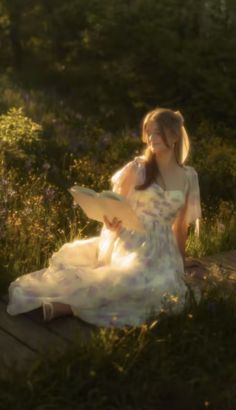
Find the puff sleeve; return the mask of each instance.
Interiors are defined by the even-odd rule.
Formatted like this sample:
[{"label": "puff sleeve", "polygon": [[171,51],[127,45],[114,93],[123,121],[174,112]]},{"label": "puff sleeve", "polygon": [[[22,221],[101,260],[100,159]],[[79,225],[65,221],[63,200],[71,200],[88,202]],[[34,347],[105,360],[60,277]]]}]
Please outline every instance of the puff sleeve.
[{"label": "puff sleeve", "polygon": [[111,179],[111,183],[113,191],[119,194],[123,194],[128,197],[133,191],[135,186],[142,183],[144,178],[144,168],[143,163],[141,157],[136,157],[131,161],[129,162],[120,169],[114,173]]},{"label": "puff sleeve", "polygon": [[[136,158],[126,164],[112,175],[111,179],[111,183],[113,192],[127,196],[128,196],[132,193],[135,186],[141,182],[143,175],[143,170],[142,166],[138,157],[134,157]],[[105,223],[101,230],[97,253],[98,264],[109,263],[111,256],[114,242],[116,239],[116,233],[106,228]]]},{"label": "puff sleeve", "polygon": [[195,223],[195,229],[194,231],[196,236],[199,237],[200,229],[200,219],[202,216],[201,203],[200,190],[199,183],[198,174],[194,168],[189,166],[188,167],[188,185],[186,205],[185,218],[186,223],[189,224],[193,222]]}]

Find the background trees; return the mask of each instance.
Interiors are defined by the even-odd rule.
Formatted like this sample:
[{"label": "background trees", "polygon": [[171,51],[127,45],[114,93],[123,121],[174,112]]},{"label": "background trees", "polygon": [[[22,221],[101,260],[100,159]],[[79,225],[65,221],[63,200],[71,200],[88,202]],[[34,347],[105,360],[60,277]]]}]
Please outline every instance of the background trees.
[{"label": "background trees", "polygon": [[235,55],[236,41],[236,8],[234,0],[102,0],[71,0],[66,2],[61,0],[0,0],[1,19],[0,17],[1,67],[2,72],[8,72],[25,87],[40,87],[57,93],[67,99],[67,103],[84,115],[94,116],[106,127],[121,128],[125,125],[134,126],[143,114],[150,108],[159,105],[182,109],[193,130],[203,119],[214,124],[234,128],[236,79],[234,74],[236,67]]}]

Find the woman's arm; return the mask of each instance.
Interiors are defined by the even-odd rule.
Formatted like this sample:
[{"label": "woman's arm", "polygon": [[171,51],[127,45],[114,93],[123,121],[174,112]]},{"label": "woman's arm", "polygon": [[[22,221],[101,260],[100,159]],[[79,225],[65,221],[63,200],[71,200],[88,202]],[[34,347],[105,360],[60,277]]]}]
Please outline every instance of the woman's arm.
[{"label": "woman's arm", "polygon": [[174,224],[172,227],[174,234],[176,238],[177,242],[181,255],[183,259],[183,263],[185,264],[185,258],[186,256],[185,251],[186,243],[188,235],[188,227],[184,224],[182,225]]},{"label": "woman's arm", "polygon": [[186,222],[187,199],[187,197],[186,196],[186,199],[185,204],[181,209],[179,213],[178,213],[173,225],[172,224],[172,229],[177,241],[178,246],[182,257],[183,258],[183,262],[185,265],[185,258],[186,256],[185,251],[186,243],[188,236],[188,225]]},{"label": "woman's arm", "polygon": [[199,238],[199,218],[201,218],[201,211],[200,190],[198,178],[198,174],[194,168],[189,166],[187,167],[188,173],[187,172],[188,180],[188,190],[187,192],[184,206],[181,208],[172,226],[184,262],[185,268],[189,263],[185,259],[185,248],[186,242],[188,235],[188,227],[190,223],[195,222],[195,232]]}]

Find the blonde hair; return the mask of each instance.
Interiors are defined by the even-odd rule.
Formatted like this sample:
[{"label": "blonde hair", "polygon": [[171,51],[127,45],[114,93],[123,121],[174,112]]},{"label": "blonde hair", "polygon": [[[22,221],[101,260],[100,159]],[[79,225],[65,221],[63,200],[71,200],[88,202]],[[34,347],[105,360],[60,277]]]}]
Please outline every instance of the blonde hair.
[{"label": "blonde hair", "polygon": [[[151,111],[146,114],[142,121],[142,140],[144,143],[148,143],[147,125],[151,122],[155,122],[157,124],[161,134],[162,139],[166,146],[170,148],[168,141],[167,136],[176,136],[177,140],[174,146],[174,152],[176,160],[179,166],[182,166],[188,155],[190,146],[189,141],[188,135],[184,126],[184,119],[182,115],[179,111],[174,111],[170,109],[162,108],[159,107]],[[143,190],[147,188],[153,182],[159,174],[159,170],[155,155],[148,146],[143,153],[146,171],[145,174],[145,179],[144,183],[135,187],[135,189],[139,190]]]}]

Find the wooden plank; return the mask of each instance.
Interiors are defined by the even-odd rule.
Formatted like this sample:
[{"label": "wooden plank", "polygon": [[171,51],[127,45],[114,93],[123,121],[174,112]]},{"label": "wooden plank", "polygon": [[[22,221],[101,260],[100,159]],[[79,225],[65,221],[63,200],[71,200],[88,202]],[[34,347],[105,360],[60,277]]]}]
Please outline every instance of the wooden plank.
[{"label": "wooden plank", "polygon": [[53,320],[48,323],[49,328],[57,334],[66,338],[73,343],[77,343],[79,340],[83,345],[89,340],[93,333],[98,332],[99,328],[95,326],[90,325],[76,317],[70,316],[66,317],[59,317]]},{"label": "wooden plank", "polygon": [[231,269],[234,269],[235,267],[233,263],[231,263],[227,257],[222,255],[217,255],[215,256],[214,257],[215,261],[216,259],[216,263],[220,264],[224,267],[227,268],[227,267]]},{"label": "wooden plank", "polygon": [[38,357],[38,354],[23,344],[18,340],[17,340],[11,335],[0,329],[0,347],[1,351],[0,360],[0,373],[3,378],[7,377],[7,373],[11,371],[14,367],[18,372],[24,369]]},{"label": "wooden plank", "polygon": [[219,267],[221,264],[224,269],[228,270],[228,274],[227,278],[230,280],[235,280],[236,270],[236,251],[234,250],[230,250],[232,251],[228,251],[204,257],[204,258],[209,264],[216,263]]},{"label": "wooden plank", "polygon": [[206,256],[208,257],[204,257],[204,260],[211,265],[212,264],[220,265],[222,263],[214,256]]},{"label": "wooden plank", "polygon": [[236,250],[231,250],[227,252],[229,256],[235,258],[236,261]]},{"label": "wooden plank", "polygon": [[215,264],[219,266],[223,266],[221,267],[226,270],[226,277],[230,287],[235,286],[236,286],[236,270],[234,264],[229,263],[229,254],[230,256],[231,257],[235,255],[236,255],[236,251],[228,251],[209,256],[205,256],[204,258],[211,266],[211,264]]},{"label": "wooden plank", "polygon": [[231,269],[229,271],[229,267],[222,263],[222,259],[220,262],[219,260],[217,261],[212,259],[210,260],[209,258],[208,263],[208,271],[210,272],[213,267],[213,266],[217,266],[218,269],[221,270],[223,276],[228,278],[229,272],[232,272]]},{"label": "wooden plank", "polygon": [[75,344],[79,339],[83,344],[83,340],[86,343],[92,333],[96,331],[96,327],[88,324],[76,317],[68,315],[67,316],[57,317],[48,322],[44,322],[42,318],[42,310],[40,307],[40,316],[36,311],[36,310],[22,314],[36,323],[41,324],[53,333],[59,336],[65,340]]},{"label": "wooden plank", "polygon": [[38,352],[42,352],[51,350],[56,351],[64,351],[68,347],[69,343],[57,335],[52,332],[45,326],[39,325],[26,317],[22,314],[16,315],[9,315],[6,310],[6,305],[0,300],[0,328],[15,337],[19,339],[26,345],[31,349]]},{"label": "wooden plank", "polygon": [[208,260],[209,259],[218,261],[220,257],[221,258],[226,259],[226,258],[236,263],[236,251],[224,251],[226,252],[222,252],[210,255],[205,256],[202,258],[200,259],[204,259]]},{"label": "wooden plank", "polygon": [[234,264],[234,265],[236,269],[236,254],[235,256],[231,254],[229,254],[228,253],[227,258],[230,262]]},{"label": "wooden plank", "polygon": [[[39,308],[32,311],[20,314],[15,316],[24,317],[30,320],[42,328],[46,329],[52,333],[68,342],[73,343],[77,343],[78,339],[82,343],[86,343],[94,332],[98,331],[98,327],[88,324],[76,317],[71,316],[59,317],[53,319],[49,322],[45,322],[43,319],[42,308]],[[4,295],[0,298],[4,301],[5,307],[8,302],[8,295]]]},{"label": "wooden plank", "polygon": [[204,258],[199,259],[200,261],[201,262],[207,264],[208,267],[210,267],[210,265],[215,264],[219,265],[219,262],[214,259],[213,257],[209,256],[206,257],[205,255]]}]

